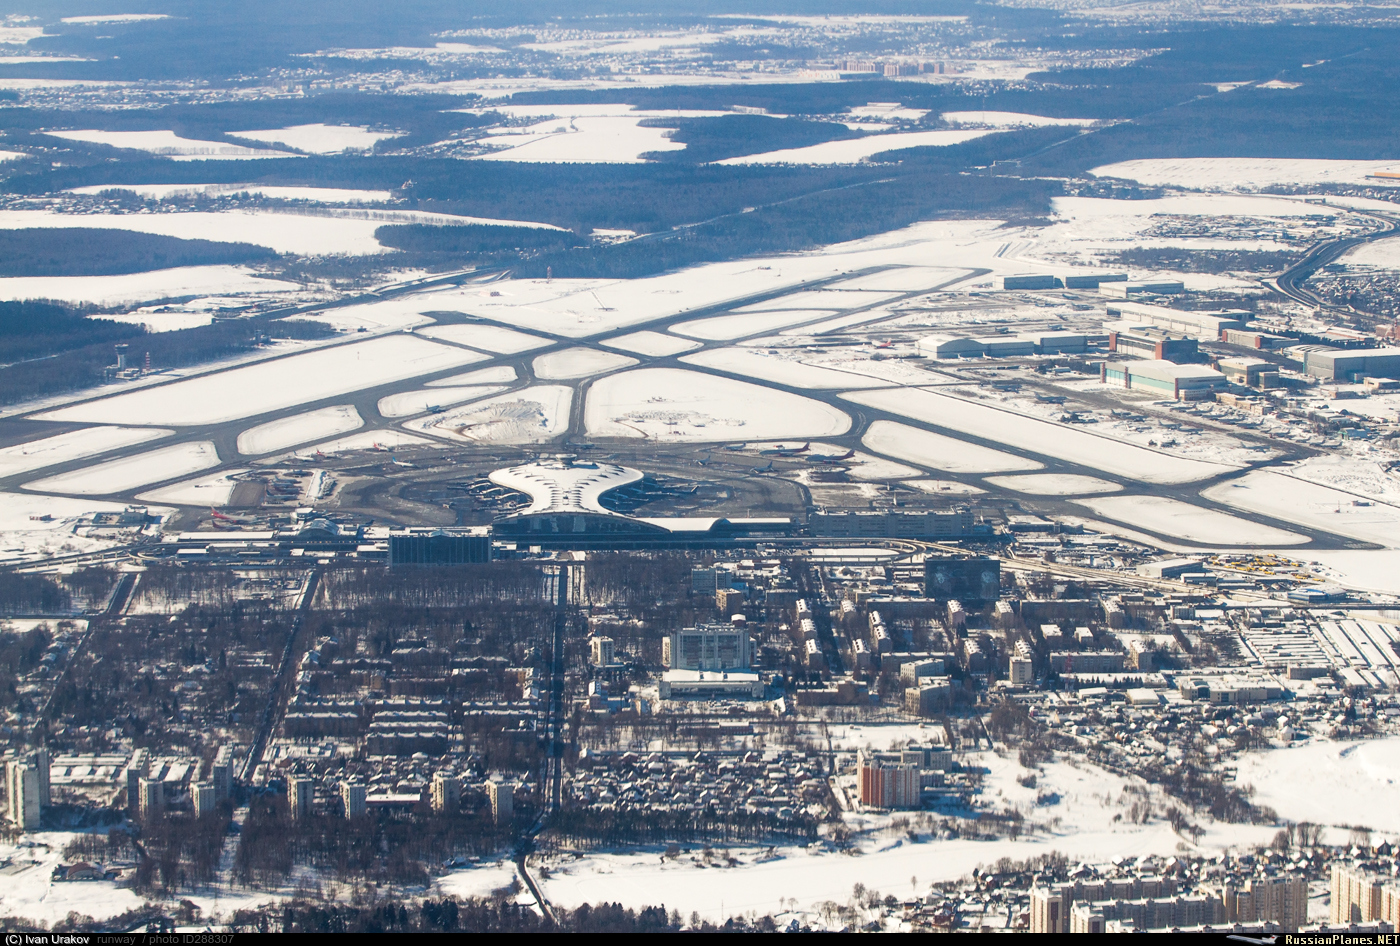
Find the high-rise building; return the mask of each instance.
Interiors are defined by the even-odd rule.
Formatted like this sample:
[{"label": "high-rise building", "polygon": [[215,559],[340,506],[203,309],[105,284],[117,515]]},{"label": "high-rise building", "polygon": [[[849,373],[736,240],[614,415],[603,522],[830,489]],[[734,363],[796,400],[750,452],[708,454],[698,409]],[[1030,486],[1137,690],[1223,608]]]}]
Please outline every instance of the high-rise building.
[{"label": "high-rise building", "polygon": [[1287,932],[1294,932],[1307,921],[1307,884],[1305,879],[1295,876],[1250,878],[1241,886],[1227,883],[1222,886],[1221,897],[1225,921],[1244,923],[1274,922]]},{"label": "high-rise building", "polygon": [[210,779],[213,783],[219,800],[225,799],[231,796],[232,782],[233,754],[232,746],[224,745],[217,752],[211,768]]},{"label": "high-rise building", "polygon": [[164,810],[164,785],[161,780],[142,777],[139,782],[138,795],[138,811],[142,820],[150,820],[160,817]]},{"label": "high-rise building", "polygon": [[753,663],[753,644],[746,628],[733,625],[710,624],[678,630],[663,640],[663,661],[669,669],[717,671],[748,669]]},{"label": "high-rise building", "polygon": [[366,787],[363,783],[341,782],[341,797],[344,816],[348,819],[355,819],[364,816],[367,812]]},{"label": "high-rise building", "polygon": [[142,748],[138,748],[133,753],[128,762],[125,774],[128,811],[131,816],[135,817],[140,815],[140,782],[146,776],[149,763],[147,751]]},{"label": "high-rise building", "polygon": [[1400,883],[1393,878],[1374,874],[1356,865],[1333,863],[1331,875],[1331,907],[1330,918],[1333,923],[1347,924],[1380,920],[1393,924],[1400,924]]},{"label": "high-rise building", "polygon": [[1037,933],[1061,934],[1069,932],[1069,908],[1073,898],[1074,884],[1060,884],[1052,887],[1036,886],[1031,889],[1031,921],[1030,932]]},{"label": "high-rise building", "polygon": [[51,803],[50,774],[51,761],[48,747],[40,747],[32,753],[32,762],[38,770],[39,782],[39,795],[41,807],[48,807]]},{"label": "high-rise building", "polygon": [[192,786],[191,795],[193,808],[197,817],[205,817],[211,815],[215,812],[218,799],[216,789],[212,782],[199,782]]},{"label": "high-rise building", "polygon": [[1009,682],[1013,685],[1028,685],[1033,682],[1032,661],[1028,658],[1017,656],[1012,656],[1009,661]]},{"label": "high-rise building", "polygon": [[1075,903],[1071,909],[1069,932],[1074,934],[1083,933],[1106,933],[1106,922],[1104,914],[1094,909],[1093,905],[1088,903]]},{"label": "high-rise building", "polygon": [[314,789],[314,782],[311,778],[299,777],[289,779],[288,788],[288,800],[290,815],[295,819],[304,819],[310,815]]},{"label": "high-rise building", "polygon": [[859,768],[860,796],[861,803],[875,808],[898,809],[918,808],[921,801],[921,779],[918,765],[909,763],[886,761],[862,755]]},{"label": "high-rise building", "polygon": [[23,832],[39,829],[42,812],[39,769],[28,760],[15,760],[7,763],[6,782],[10,821]]},{"label": "high-rise building", "polygon": [[431,803],[434,811],[442,813],[456,812],[459,808],[460,804],[461,783],[457,777],[444,773],[437,773],[432,780],[431,789]]},{"label": "high-rise building", "polygon": [[590,657],[592,665],[601,667],[610,666],[616,662],[616,656],[615,642],[612,638],[599,636],[590,639]]},{"label": "high-rise building", "polygon": [[509,783],[492,781],[487,783],[487,790],[492,810],[493,821],[498,825],[510,822],[513,817],[513,786]]}]

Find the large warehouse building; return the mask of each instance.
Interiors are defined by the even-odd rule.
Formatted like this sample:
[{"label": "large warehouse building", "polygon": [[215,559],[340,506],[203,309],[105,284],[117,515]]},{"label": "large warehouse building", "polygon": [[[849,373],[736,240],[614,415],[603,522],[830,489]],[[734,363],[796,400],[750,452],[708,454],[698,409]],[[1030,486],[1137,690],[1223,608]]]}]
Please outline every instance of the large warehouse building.
[{"label": "large warehouse building", "polygon": [[1306,353],[1305,369],[1307,374],[1325,381],[1353,382],[1362,380],[1366,377],[1396,377],[1400,372],[1400,348],[1389,348],[1322,351],[1310,351]]},{"label": "large warehouse building", "polygon": [[1205,341],[1218,341],[1225,329],[1242,329],[1252,313],[1241,310],[1227,310],[1211,312],[1198,312],[1184,311],[1161,306],[1126,301],[1108,303],[1106,308],[1109,318],[1155,326],[1171,334],[1192,337]]},{"label": "large warehouse building", "polygon": [[1115,384],[1126,388],[1142,390],[1180,400],[1190,400],[1211,396],[1214,391],[1228,388],[1228,382],[1224,375],[1214,369],[1197,365],[1180,365],[1163,360],[1106,362],[1101,365],[1101,381],[1107,384]]}]

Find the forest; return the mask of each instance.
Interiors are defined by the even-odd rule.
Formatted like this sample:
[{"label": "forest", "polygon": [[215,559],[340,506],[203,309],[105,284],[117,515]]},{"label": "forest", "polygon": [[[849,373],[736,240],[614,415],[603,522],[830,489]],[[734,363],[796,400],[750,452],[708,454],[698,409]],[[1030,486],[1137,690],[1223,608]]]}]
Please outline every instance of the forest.
[{"label": "forest", "polygon": [[249,244],[185,239],[128,231],[116,233],[108,229],[65,228],[0,229],[0,277],[81,276],[125,274],[185,266],[250,263],[274,259],[277,255],[269,249]]}]

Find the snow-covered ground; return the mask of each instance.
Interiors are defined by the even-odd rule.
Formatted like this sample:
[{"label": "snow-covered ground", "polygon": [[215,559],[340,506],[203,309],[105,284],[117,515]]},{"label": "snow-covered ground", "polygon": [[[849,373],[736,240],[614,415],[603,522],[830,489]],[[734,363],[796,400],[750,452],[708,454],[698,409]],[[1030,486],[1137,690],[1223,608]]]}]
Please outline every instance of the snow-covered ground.
[{"label": "snow-covered ground", "polygon": [[682,353],[700,347],[700,343],[691,341],[652,331],[643,331],[616,337],[600,343],[604,346],[654,357],[662,357]]},{"label": "snow-covered ground", "polygon": [[1165,158],[1136,160],[1096,167],[1089,172],[1095,176],[1125,179],[1151,186],[1173,186],[1199,190],[1250,191],[1276,185],[1297,185],[1335,183],[1383,185],[1388,183],[1400,185],[1400,181],[1368,179],[1369,174],[1400,171],[1400,165],[1393,161],[1372,161],[1268,158]]},{"label": "snow-covered ground", "polygon": [[825,142],[805,147],[786,149],[724,159],[715,163],[726,165],[785,164],[810,165],[854,164],[877,154],[893,150],[918,147],[942,147],[956,144],[992,133],[991,129],[969,129],[917,132],[893,132]]},{"label": "snow-covered ground", "polygon": [[405,427],[411,430],[474,443],[504,444],[529,444],[546,442],[564,433],[568,429],[573,392],[571,387],[556,385],[534,385],[520,391],[499,395],[452,410],[407,422]]},{"label": "snow-covered ground", "polygon": [[507,365],[498,365],[447,377],[436,381],[429,382],[426,387],[452,387],[482,384],[503,384],[513,382],[518,378],[515,368]]},{"label": "snow-covered ground", "polygon": [[335,204],[388,202],[394,195],[386,190],[366,190],[301,186],[282,186],[255,184],[123,184],[119,185],[93,185],[68,189],[70,193],[93,195],[114,191],[130,192],[142,197],[158,200],[173,197],[216,197],[239,194],[283,200],[303,200],[316,203]]},{"label": "snow-covered ground", "polygon": [[807,389],[846,389],[889,386],[890,382],[810,364],[800,359],[803,353],[789,349],[721,348],[682,356],[679,361],[792,387]]},{"label": "snow-covered ground", "polygon": [[200,441],[180,444],[106,462],[24,484],[25,489],[52,493],[86,495],[102,495],[122,493],[145,485],[173,479],[217,466],[220,461],[213,442]]},{"label": "snow-covered ground", "polygon": [[335,346],[105,398],[45,413],[40,419],[99,423],[116,422],[186,425],[206,424],[238,419],[480,361],[483,355],[405,335],[394,335],[359,343]]},{"label": "snow-covered ground", "polygon": [[1090,434],[1080,430],[926,390],[901,389],[892,391],[877,390],[843,395],[846,400],[882,409],[951,430],[1006,444],[1047,456],[1151,483],[1177,483],[1194,481],[1233,469],[1226,465],[1165,455],[1152,450]]},{"label": "snow-covered ground", "polygon": [[136,497],[144,502],[191,506],[218,506],[226,504],[230,499],[237,485],[236,476],[248,472],[246,468],[224,470],[209,476],[199,477],[140,494]]},{"label": "snow-covered ground", "polygon": [[1389,833],[1400,832],[1400,809],[1393,803],[1400,788],[1400,736],[1353,742],[1315,741],[1301,745],[1241,754],[1237,760],[1237,784],[1254,786],[1254,802],[1274,808],[1283,820],[1334,826],[1358,826]]},{"label": "snow-covered ground", "polygon": [[730,340],[767,333],[790,326],[817,321],[830,317],[835,312],[828,310],[793,309],[787,310],[742,313],[681,322],[669,327],[669,331],[683,335],[706,340]]},{"label": "snow-covered ground", "polygon": [[498,354],[515,354],[554,344],[551,340],[493,325],[471,324],[433,325],[418,331],[422,335]]},{"label": "snow-covered ground", "polygon": [[850,419],[843,413],[821,402],[743,382],[674,368],[644,368],[607,376],[593,384],[589,390],[583,418],[589,436],[654,439],[669,442],[707,442],[785,437],[817,437],[839,435],[850,428]]},{"label": "snow-covered ground", "polygon": [[1112,496],[1074,501],[1100,515],[1186,542],[1198,542],[1217,545],[1266,546],[1302,544],[1310,541],[1307,537],[1168,498],[1144,496]]},{"label": "snow-covered ground", "polygon": [[[288,281],[261,277],[247,267],[226,265],[184,267],[123,275],[46,277],[0,277],[0,300],[46,299],[81,304],[92,304],[104,307],[213,294],[236,295],[292,292],[300,290],[301,286]],[[87,225],[72,222],[73,227]]]},{"label": "snow-covered ground", "polygon": [[453,406],[500,392],[505,389],[500,385],[467,385],[469,386],[435,387],[389,395],[378,402],[377,409],[382,416],[390,418],[404,417]]},{"label": "snow-covered ground", "polygon": [[1043,464],[936,433],[893,422],[878,420],[869,425],[862,441],[865,446],[876,452],[932,468],[954,473],[984,473],[1039,469]]},{"label": "snow-covered ground", "polygon": [[356,430],[364,425],[363,419],[352,405],[336,405],[269,422],[243,431],[237,438],[237,450],[245,456],[257,456],[300,444]]},{"label": "snow-covered ground", "polygon": [[1273,470],[1261,470],[1211,487],[1201,494],[1207,498],[1231,507],[1254,512],[1322,531],[1375,543],[1392,548],[1400,546],[1400,507],[1374,501],[1360,500],[1365,505],[1357,505],[1357,495],[1304,481]]},{"label": "snow-covered ground", "polygon": [[102,919],[140,908],[144,900],[128,888],[105,882],[54,882],[52,872],[63,860],[62,851],[77,835],[67,832],[37,832],[24,835],[21,841],[0,843],[0,856],[20,869],[7,872],[4,885],[0,887],[0,915],[20,916],[50,924],[64,920],[70,912]]},{"label": "snow-covered ground", "polygon": [[539,163],[639,163],[644,153],[683,150],[685,145],[670,138],[666,128],[640,126],[644,116],[581,116],[576,118],[550,119],[530,126],[494,129],[485,140],[489,144],[500,146],[501,150],[475,156],[479,160]]},{"label": "snow-covered ground", "polygon": [[1113,482],[1090,476],[1074,474],[1032,474],[1026,475],[989,477],[986,482],[1019,492],[1034,495],[1058,496],[1091,494],[1120,491],[1123,487]]},{"label": "snow-covered ground", "polygon": [[253,148],[229,143],[181,138],[171,131],[125,131],[76,130],[72,131],[49,131],[44,134],[68,140],[109,146],[115,148],[144,151],[178,160],[238,160],[295,157],[290,152]]},{"label": "snow-covered ground", "polygon": [[581,378],[636,365],[637,359],[618,354],[586,348],[571,348],[545,354],[535,358],[531,368],[538,378],[546,380],[559,380]]},{"label": "snow-covered ground", "polygon": [[372,131],[366,126],[327,125],[319,123],[275,129],[252,130],[231,132],[233,137],[260,142],[270,145],[281,145],[312,154],[335,154],[349,150],[358,151],[371,150],[378,141],[396,137],[401,133],[390,131]]},{"label": "snow-covered ground", "polygon": [[[121,511],[122,504],[83,499],[13,493],[0,493],[0,561],[11,563],[100,550],[113,544],[114,540],[73,535],[72,530],[77,517],[97,511]],[[46,522],[32,517],[53,517]]]},{"label": "snow-covered ground", "polygon": [[10,476],[143,443],[170,435],[172,431],[159,429],[105,426],[74,430],[0,449],[0,476]]}]

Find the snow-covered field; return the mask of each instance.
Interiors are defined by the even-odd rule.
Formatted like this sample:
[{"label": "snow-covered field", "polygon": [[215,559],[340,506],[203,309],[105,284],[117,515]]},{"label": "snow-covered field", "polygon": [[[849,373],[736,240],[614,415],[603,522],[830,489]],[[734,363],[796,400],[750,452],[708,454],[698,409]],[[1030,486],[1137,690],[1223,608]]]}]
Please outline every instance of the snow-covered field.
[{"label": "snow-covered field", "polygon": [[518,378],[515,368],[507,365],[498,365],[447,377],[436,381],[429,382],[426,386],[430,388],[439,387],[452,387],[482,384],[503,384],[513,382]]},{"label": "snow-covered field", "polygon": [[382,416],[390,418],[404,417],[427,412],[440,408],[450,407],[493,394],[505,389],[500,385],[470,385],[457,387],[435,387],[389,395],[378,402],[377,409]]},{"label": "snow-covered field", "polygon": [[[97,511],[121,511],[123,504],[83,499],[13,493],[0,493],[0,561],[10,563],[99,550],[112,544],[112,540],[73,535],[71,530],[77,517]],[[50,521],[37,521],[32,517],[52,516]],[[158,514],[162,510],[151,510]]]},{"label": "snow-covered field", "polygon": [[392,199],[392,192],[384,190],[365,190],[303,186],[283,186],[252,184],[122,184],[118,185],[93,185],[68,189],[71,193],[93,195],[114,191],[130,192],[142,197],[158,200],[173,197],[216,197],[246,193],[250,195],[282,200],[303,200],[316,203],[334,204],[387,202]]},{"label": "snow-covered field", "polygon": [[1034,495],[1060,496],[1092,494],[1121,491],[1123,487],[1113,482],[1090,476],[1074,474],[1032,474],[1028,475],[989,477],[986,482],[1018,492]]},{"label": "snow-covered field", "polygon": [[482,355],[404,335],[395,335],[353,344],[336,346],[153,387],[48,412],[39,419],[102,423],[117,422],[186,425],[208,424],[238,419],[421,375],[425,375],[482,360]]},{"label": "snow-covered field", "polygon": [[143,443],[170,435],[171,430],[102,426],[69,431],[48,437],[0,449],[0,476],[11,476]]},{"label": "snow-covered field", "polygon": [[1104,438],[1079,430],[926,390],[901,389],[896,391],[869,391],[843,395],[844,399],[885,410],[938,426],[1084,466],[1151,483],[1177,483],[1195,481],[1233,468],[1225,465],[1170,456],[1141,447]]},{"label": "snow-covered field", "polygon": [[1353,494],[1308,482],[1274,471],[1260,470],[1212,487],[1201,493],[1207,498],[1231,507],[1258,513],[1325,532],[1371,542],[1393,548],[1400,546],[1400,507],[1378,502],[1361,500],[1366,505],[1356,505],[1358,497]]},{"label": "snow-covered field", "polygon": [[653,357],[662,357],[681,353],[700,347],[699,343],[652,331],[642,331],[612,338],[601,343],[605,347],[613,348]]},{"label": "snow-covered field", "polygon": [[501,150],[475,156],[477,160],[541,163],[639,163],[643,153],[682,150],[686,145],[668,138],[668,130],[657,127],[644,127],[639,124],[645,116],[581,116],[576,118],[551,119],[528,126],[493,130],[485,140],[489,144],[500,146]]},{"label": "snow-covered field", "polygon": [[1237,761],[1237,784],[1255,786],[1254,802],[1274,808],[1283,820],[1335,826],[1360,826],[1387,833],[1400,832],[1400,809],[1393,803],[1400,788],[1400,738],[1392,737],[1353,742],[1314,741],[1303,745],[1242,754]]},{"label": "snow-covered field", "polygon": [[526,444],[547,442],[565,432],[568,428],[573,392],[571,387],[556,385],[535,385],[522,390],[481,400],[464,407],[408,422],[405,426],[411,430],[474,443],[495,444]]},{"label": "snow-covered field", "polygon": [[954,473],[986,473],[1038,469],[1043,466],[1036,462],[943,435],[897,423],[879,420],[871,423],[861,442],[873,451],[931,468]]},{"label": "snow-covered field", "polygon": [[145,485],[173,479],[217,466],[220,461],[213,442],[200,441],[174,445],[156,450],[102,463],[24,484],[26,490],[83,495],[101,495],[122,493]]},{"label": "snow-covered field", "polygon": [[739,381],[674,368],[644,368],[607,376],[590,387],[584,413],[584,422],[589,436],[654,439],[669,442],[703,442],[839,435],[849,429],[850,419],[843,413],[821,402]]},{"label": "snow-covered field", "polygon": [[889,382],[843,371],[809,364],[799,360],[801,352],[789,350],[742,348],[722,348],[682,356],[679,361],[792,387],[807,389],[846,389],[889,386]]},{"label": "snow-covered field", "polygon": [[[112,306],[213,294],[236,295],[290,292],[300,290],[301,286],[287,281],[260,277],[244,266],[214,265],[185,267],[130,274],[101,276],[34,277],[0,277],[0,300],[46,299],[81,304]],[[75,221],[71,226],[87,226]]]},{"label": "snow-covered field", "polygon": [[172,131],[124,131],[76,130],[72,131],[49,131],[45,134],[63,139],[124,149],[144,151],[178,160],[244,160],[248,159],[294,157],[290,152],[253,148],[222,142],[193,140],[179,137]]},{"label": "snow-covered field", "polygon": [[1400,184],[1400,181],[1368,180],[1368,175],[1383,171],[1396,172],[1400,167],[1395,161],[1371,161],[1265,158],[1166,158],[1135,160],[1097,167],[1089,172],[1095,176],[1125,179],[1151,186],[1173,186],[1200,190],[1249,191],[1276,185],[1297,185],[1331,183],[1364,184]]},{"label": "snow-covered field", "polygon": [[370,150],[379,141],[396,137],[400,133],[389,131],[372,131],[366,126],[328,125],[317,123],[274,129],[239,131],[231,133],[233,137],[255,141],[270,145],[281,145],[312,154],[334,154],[349,150],[361,151]]},{"label": "snow-covered field", "polygon": [[683,335],[706,340],[730,340],[768,333],[789,326],[818,321],[831,316],[835,312],[827,310],[794,309],[788,310],[742,313],[681,322],[670,326],[668,330]]},{"label": "snow-covered field", "polygon": [[535,358],[531,368],[538,378],[546,380],[559,380],[581,378],[636,365],[637,359],[618,354],[586,348],[571,348],[545,354]]},{"label": "snow-covered field", "polygon": [[213,475],[195,478],[140,494],[136,497],[141,501],[174,505],[197,506],[217,506],[225,504],[229,501],[237,485],[235,477],[246,472],[246,467],[221,471]]},{"label": "snow-covered field", "polygon": [[422,335],[498,354],[515,354],[554,344],[551,340],[493,325],[471,324],[433,325],[418,331]]},{"label": "snow-covered field", "polygon": [[363,419],[352,405],[337,405],[323,408],[305,413],[272,421],[243,431],[237,438],[237,450],[245,456],[256,456],[359,429],[364,423]]},{"label": "snow-covered field", "polygon": [[1146,496],[1112,496],[1093,499],[1073,500],[1079,505],[1085,506],[1100,515],[1182,541],[1219,545],[1264,546],[1302,544],[1310,540],[1306,537],[1172,499]]},{"label": "snow-covered field", "polygon": [[897,132],[869,135],[858,138],[830,141],[804,147],[780,150],[724,159],[715,163],[726,165],[784,164],[805,165],[824,165],[857,163],[877,154],[893,150],[918,147],[941,147],[956,144],[992,133],[990,129]]}]

